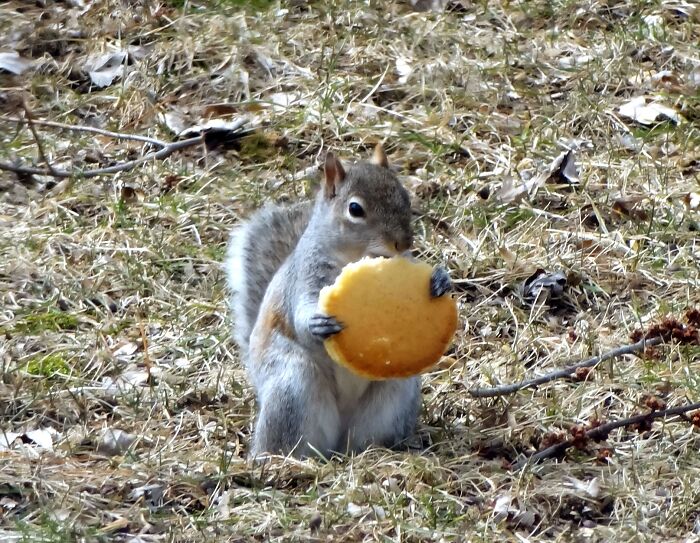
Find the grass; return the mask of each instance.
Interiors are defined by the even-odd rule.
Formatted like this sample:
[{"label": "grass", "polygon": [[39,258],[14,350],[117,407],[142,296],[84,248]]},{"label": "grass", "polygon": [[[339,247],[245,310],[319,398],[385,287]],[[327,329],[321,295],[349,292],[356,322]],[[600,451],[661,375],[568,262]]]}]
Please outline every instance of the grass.
[{"label": "grass", "polygon": [[[598,461],[599,445],[518,472],[507,464],[538,449],[549,432],[563,432],[594,417],[616,419],[644,411],[644,395],[657,394],[673,406],[698,400],[698,347],[666,345],[653,354],[605,363],[585,382],[560,381],[500,399],[472,400],[467,388],[522,379],[629,342],[632,330],[700,304],[699,211],[691,195],[700,193],[699,59],[700,13],[692,3],[651,1],[589,2],[583,0],[455,3],[451,12],[416,12],[408,2],[183,1],[158,3],[87,2],[84,14],[69,3],[4,2],[0,8],[0,47],[36,59],[36,66],[19,77],[0,72],[0,160],[42,164],[32,134],[6,119],[19,115],[14,97],[21,91],[36,118],[173,139],[161,115],[174,113],[190,126],[203,120],[206,111],[230,120],[245,115],[260,129],[236,150],[204,154],[196,148],[115,176],[64,183],[0,172],[0,541],[695,541],[700,517],[698,433],[686,422],[657,423],[648,434],[621,429],[610,435],[611,459]],[[232,340],[221,266],[230,228],[268,199],[295,201],[311,195],[314,178],[291,180],[331,148],[345,160],[363,156],[380,139],[415,199],[417,247],[428,261],[446,263],[459,290],[461,325],[449,355],[424,379],[421,424],[407,451],[374,450],[329,462],[277,460],[262,467],[245,462],[255,401]],[[141,145],[39,126],[43,146],[54,165],[98,167],[142,153]],[[541,173],[566,148],[574,148],[580,185],[544,184],[532,198],[500,203],[498,193],[506,178],[522,183]],[[685,116],[686,123],[641,126],[617,114],[618,106],[639,95],[656,97]],[[570,280],[561,303],[529,305],[520,288],[538,268],[564,272]],[[89,57],[131,47],[125,75],[106,88],[94,88],[82,68]],[[124,453],[107,457],[100,446],[105,429],[119,429],[136,438]],[[52,447],[42,448],[27,435],[36,429],[49,433]],[[5,448],[2,435],[21,435]],[[288,107],[280,104],[293,95],[300,99]]]}]

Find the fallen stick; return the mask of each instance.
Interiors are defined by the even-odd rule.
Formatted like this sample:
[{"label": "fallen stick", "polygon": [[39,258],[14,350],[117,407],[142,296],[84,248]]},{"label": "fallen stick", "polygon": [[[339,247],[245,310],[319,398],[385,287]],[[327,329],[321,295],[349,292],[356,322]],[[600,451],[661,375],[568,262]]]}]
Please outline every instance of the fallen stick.
[{"label": "fallen stick", "polygon": [[[49,176],[57,178],[65,178],[76,177],[89,178],[129,170],[142,163],[152,160],[162,160],[179,150],[199,144],[207,144],[207,133],[205,129],[197,136],[183,140],[170,143],[153,138],[138,135],[119,133],[92,127],[77,125],[70,125],[49,121],[40,121],[32,118],[31,120],[15,118],[0,117],[1,120],[23,124],[28,124],[34,135],[33,124],[55,127],[70,130],[96,133],[117,139],[132,140],[151,144],[160,147],[160,149],[133,160],[107,167],[89,170],[59,170],[53,167],[46,159],[47,169],[19,166],[11,164],[0,162],[0,170],[10,171],[16,173]],[[240,119],[231,126],[226,128],[226,132],[235,132],[246,123],[247,119]],[[43,148],[39,150],[43,155]]]},{"label": "fallen stick", "polygon": [[25,116],[24,122],[28,125],[37,146],[40,157],[47,167],[52,173],[55,173],[55,170],[51,164],[46,154],[45,154],[41,140],[36,130],[34,121],[33,116],[31,112],[23,98],[22,101],[22,106],[24,110]]},{"label": "fallen stick", "polygon": [[[154,138],[140,135],[114,132],[94,127],[79,125],[71,125],[53,121],[38,120],[32,118],[33,125],[45,126],[74,131],[79,131],[98,134],[117,139],[137,141],[148,143],[161,147],[167,146],[168,142]],[[0,121],[12,122],[20,124],[29,124],[26,119],[0,116]]]},{"label": "fallen stick", "polygon": [[54,170],[17,166],[10,164],[0,162],[0,170],[12,171],[13,172],[34,175],[52,176],[58,178],[65,178],[76,177],[89,178],[107,174],[111,174],[131,169],[139,164],[152,160],[163,160],[172,154],[176,151],[202,143],[204,143],[204,137],[202,135],[192,138],[167,144],[159,150],[147,154],[139,158],[126,162],[108,167],[90,170],[81,171],[71,170]]},{"label": "fallen stick", "polygon": [[[605,440],[610,432],[618,428],[646,422],[650,422],[656,419],[682,415],[690,411],[694,411],[700,409],[700,402],[696,402],[688,405],[654,411],[644,414],[637,415],[632,417],[603,424],[586,431],[584,435],[585,440]],[[519,469],[528,464],[532,464],[548,458],[558,456],[575,444],[575,440],[571,438],[546,448],[512,465],[514,469]]]},{"label": "fallen stick", "polygon": [[521,382],[497,386],[496,387],[472,388],[468,392],[471,396],[480,398],[501,396],[511,394],[523,389],[537,386],[561,378],[568,377],[575,373],[578,368],[586,368],[595,366],[604,361],[624,355],[643,351],[645,348],[654,346],[663,342],[663,338],[658,337],[647,339],[643,339],[633,344],[619,347],[600,355],[554,371],[538,377],[521,381]]}]

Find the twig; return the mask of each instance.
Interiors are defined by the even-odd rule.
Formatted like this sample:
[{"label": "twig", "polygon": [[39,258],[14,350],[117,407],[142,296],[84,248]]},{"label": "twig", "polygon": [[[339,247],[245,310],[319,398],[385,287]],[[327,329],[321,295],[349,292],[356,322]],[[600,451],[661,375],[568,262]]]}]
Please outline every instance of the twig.
[{"label": "twig", "polygon": [[[603,424],[585,432],[585,440],[596,440],[605,439],[610,432],[618,428],[655,420],[656,419],[674,416],[683,415],[688,412],[700,409],[700,402],[696,402],[688,405],[655,411]],[[527,464],[535,463],[547,458],[554,457],[559,455],[574,445],[574,439],[569,439],[546,448],[514,464],[513,468],[518,469]]]},{"label": "twig", "polygon": [[[47,164],[48,169],[17,166],[0,162],[0,169],[25,174],[50,176],[58,178],[82,177],[87,178],[129,170],[141,163],[151,160],[161,160],[166,158],[176,151],[202,143],[207,143],[207,130],[203,129],[200,135],[180,141],[170,143],[157,139],[139,135],[119,133],[92,127],[76,125],[70,125],[49,121],[38,121],[30,118],[24,119],[5,117],[0,116],[0,120],[28,124],[34,135],[42,157]],[[71,130],[95,133],[119,139],[139,141],[160,147],[159,151],[154,151],[134,160],[108,167],[83,171],[77,170],[58,170],[49,163],[44,154],[37,135],[32,124],[38,124]],[[235,132],[239,137],[243,134],[236,131],[249,121],[243,118],[238,120],[231,126],[226,128],[226,132]]]},{"label": "twig", "polygon": [[473,388],[468,391],[471,396],[479,398],[501,396],[514,393],[525,388],[534,387],[557,379],[571,376],[577,369],[582,368],[593,367],[606,360],[624,355],[643,351],[645,348],[657,345],[663,342],[661,336],[649,339],[643,339],[636,343],[616,348],[603,354],[563,368],[554,371],[538,377],[515,383],[486,388]]},{"label": "twig", "polygon": [[[114,132],[94,127],[79,125],[71,125],[57,122],[32,119],[32,124],[53,127],[68,130],[95,133],[117,139],[137,141],[148,143],[161,147],[166,147],[168,143],[158,139],[140,135]],[[28,124],[27,120],[18,118],[0,116],[1,121],[13,122],[21,124]]]},{"label": "twig", "polygon": [[22,107],[23,107],[26,119],[22,120],[28,125],[37,146],[40,157],[47,166],[48,169],[54,176],[56,171],[48,159],[47,155],[45,154],[41,140],[35,128],[32,114],[24,99],[22,99]]},{"label": "twig", "polygon": [[87,178],[129,170],[141,163],[153,160],[163,160],[172,154],[176,151],[202,143],[204,143],[204,134],[184,140],[166,144],[160,149],[138,158],[124,163],[118,164],[108,167],[84,171],[64,170],[52,170],[17,166],[10,164],[0,162],[0,170],[3,170],[34,175],[41,175],[62,178],[78,177]]}]

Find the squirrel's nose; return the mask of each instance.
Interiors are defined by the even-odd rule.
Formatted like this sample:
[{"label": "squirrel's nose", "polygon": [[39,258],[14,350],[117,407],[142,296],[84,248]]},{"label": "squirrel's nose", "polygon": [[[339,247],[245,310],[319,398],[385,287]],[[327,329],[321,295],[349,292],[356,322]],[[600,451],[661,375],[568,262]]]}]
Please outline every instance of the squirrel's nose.
[{"label": "squirrel's nose", "polygon": [[395,241],[394,245],[397,252],[402,253],[410,248],[412,244],[412,236],[409,235],[402,238],[402,239]]}]

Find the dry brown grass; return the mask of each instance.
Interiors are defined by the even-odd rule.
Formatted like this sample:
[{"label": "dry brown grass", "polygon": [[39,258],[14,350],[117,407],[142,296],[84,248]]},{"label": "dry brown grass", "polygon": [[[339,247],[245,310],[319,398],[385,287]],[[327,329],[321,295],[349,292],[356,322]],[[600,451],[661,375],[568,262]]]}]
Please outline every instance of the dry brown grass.
[{"label": "dry brown grass", "polygon": [[[697,541],[700,522],[700,439],[688,423],[658,423],[646,435],[619,429],[610,436],[611,460],[596,462],[597,447],[515,472],[505,464],[536,449],[545,435],[597,417],[613,419],[642,411],[644,395],[654,393],[673,405],[700,399],[698,347],[662,347],[654,355],[606,363],[585,382],[559,381],[505,398],[474,400],[466,388],[521,379],[628,342],[629,333],[644,323],[700,305],[698,192],[700,164],[700,12],[690,1],[465,2],[457,12],[419,13],[403,2],[260,2],[188,1],[183,8],[167,3],[109,0],[31,3],[17,0],[0,4],[0,46],[38,60],[33,69],[18,77],[0,73],[0,108],[4,117],[18,115],[16,96],[22,90],[35,117],[172,139],[160,116],[175,113],[192,125],[209,112],[247,115],[263,128],[234,152],[206,154],[197,148],[116,176],[64,182],[0,172],[0,361],[0,430],[20,437],[0,452],[0,539],[10,541],[275,541],[290,540],[405,541]],[[244,461],[254,401],[230,338],[221,263],[229,228],[266,199],[307,197],[313,183],[290,180],[331,147],[347,158],[384,139],[391,159],[416,195],[418,244],[427,260],[446,262],[459,287],[462,327],[452,353],[425,381],[420,431],[409,452],[373,451],[328,463],[280,461],[255,469]],[[106,165],[138,156],[142,144],[40,127],[45,152],[57,167]],[[565,148],[575,148],[581,182],[577,187],[549,183],[521,202],[499,203],[496,196],[504,179],[526,180],[540,172]],[[658,96],[686,117],[685,123],[641,127],[615,113],[620,105],[638,95]],[[123,77],[104,89],[91,88],[83,68],[87,57],[130,47],[133,57]],[[539,268],[564,271],[569,281],[562,302],[528,304],[518,289]],[[0,159],[42,166],[31,132],[0,120]],[[106,429],[123,429],[130,446],[110,450]],[[638,198],[635,208],[619,199]]]}]

